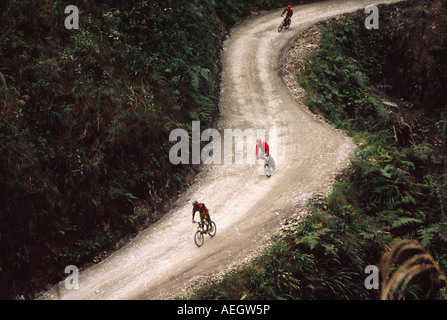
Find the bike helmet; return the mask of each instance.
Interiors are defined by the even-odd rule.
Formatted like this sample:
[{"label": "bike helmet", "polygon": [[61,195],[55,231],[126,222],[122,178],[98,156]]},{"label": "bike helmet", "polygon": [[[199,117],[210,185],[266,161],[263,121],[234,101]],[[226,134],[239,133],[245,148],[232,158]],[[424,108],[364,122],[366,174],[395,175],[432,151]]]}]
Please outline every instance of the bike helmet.
[{"label": "bike helmet", "polygon": [[288,5],[288,9],[292,8],[291,7],[291,5]]},{"label": "bike helmet", "polygon": [[191,204],[194,206],[196,206],[198,203],[198,201],[195,201]]},{"label": "bike helmet", "polygon": [[261,143],[262,140],[259,138],[256,140],[257,143]]}]

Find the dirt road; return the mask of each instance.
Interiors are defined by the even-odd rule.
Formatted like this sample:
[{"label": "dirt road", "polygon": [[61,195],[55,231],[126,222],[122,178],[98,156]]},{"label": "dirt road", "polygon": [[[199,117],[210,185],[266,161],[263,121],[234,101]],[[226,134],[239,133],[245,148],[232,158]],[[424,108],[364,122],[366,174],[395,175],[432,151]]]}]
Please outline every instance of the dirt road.
[{"label": "dirt road", "polygon": [[[237,164],[205,165],[188,191],[180,197],[173,209],[158,222],[142,232],[123,248],[96,265],[80,272],[79,290],[66,290],[63,282],[43,295],[42,299],[168,299],[182,294],[187,287],[202,279],[206,279],[237,264],[264,246],[283,221],[298,211],[314,193],[326,193],[331,186],[335,172],[349,163],[348,158],[355,146],[348,138],[311,114],[304,105],[294,100],[281,79],[278,66],[282,50],[297,34],[318,21],[343,13],[364,8],[369,4],[398,2],[394,1],[348,1],[338,0],[295,7],[291,29],[276,32],[281,19],[279,10],[246,21],[232,30],[231,35],[224,45],[221,101],[219,106],[221,113],[217,126],[221,133],[225,129],[277,130],[276,159],[279,170],[269,179],[259,173],[261,164]],[[217,235],[213,238],[206,236],[204,245],[199,249],[194,243],[193,236],[196,226],[191,223],[192,200],[204,201],[210,209],[212,219],[217,223]],[[254,141],[250,141],[248,148],[254,152]]]}]

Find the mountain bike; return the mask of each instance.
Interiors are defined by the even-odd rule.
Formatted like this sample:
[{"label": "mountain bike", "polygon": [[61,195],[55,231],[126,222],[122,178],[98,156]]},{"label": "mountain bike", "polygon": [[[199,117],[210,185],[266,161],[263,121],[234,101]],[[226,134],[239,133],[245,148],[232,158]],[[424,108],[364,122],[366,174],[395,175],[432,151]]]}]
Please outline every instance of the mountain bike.
[{"label": "mountain bike", "polygon": [[[199,247],[203,246],[204,240],[204,235],[207,234],[211,237],[215,237],[217,230],[215,222],[213,221],[203,220],[205,221],[198,222],[198,226],[196,231],[194,237],[195,244]],[[197,222],[194,221],[194,223],[197,223]]]},{"label": "mountain bike", "polygon": [[274,165],[270,159],[271,156],[270,156],[267,154],[260,158],[264,160],[264,163],[263,168],[264,166],[264,171],[265,175],[269,178],[271,177],[274,170]]},{"label": "mountain bike", "polygon": [[291,19],[286,17],[281,23],[278,28],[278,32],[282,32],[281,31],[283,28],[287,29],[289,28],[291,23]]}]

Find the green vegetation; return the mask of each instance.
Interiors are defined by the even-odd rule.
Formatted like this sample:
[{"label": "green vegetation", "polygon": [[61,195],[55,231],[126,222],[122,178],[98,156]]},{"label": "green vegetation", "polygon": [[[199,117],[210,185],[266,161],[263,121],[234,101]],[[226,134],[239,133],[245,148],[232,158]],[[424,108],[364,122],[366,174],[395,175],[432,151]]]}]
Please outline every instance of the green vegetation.
[{"label": "green vegetation", "polygon": [[57,273],[47,265],[82,264],[121,237],[135,230],[135,225],[148,217],[134,215],[133,204],[137,199],[147,200],[152,211],[158,209],[152,195],[168,194],[181,186],[181,179],[172,178],[184,175],[184,169],[174,167],[168,162],[169,132],[195,119],[209,123],[213,112],[217,49],[220,39],[215,5],[201,5],[198,1],[188,1],[179,6],[173,1],[140,1],[132,5],[118,1],[79,2],[81,29],[68,31],[64,27],[64,3],[60,1],[7,1],[2,4],[2,20],[11,22],[0,26],[0,80],[1,117],[0,121],[1,213],[0,281],[2,289],[11,288],[12,293],[25,289],[8,287],[8,281],[23,282],[38,272],[49,272],[48,277],[60,278],[63,268]]},{"label": "green vegetation", "polygon": [[[447,218],[445,210],[447,202],[447,188],[445,171],[447,163],[445,127],[444,126],[447,108],[446,92],[447,48],[433,50],[429,47],[424,49],[433,56],[430,64],[414,55],[402,56],[402,52],[418,52],[422,55],[427,54],[420,48],[412,48],[417,40],[427,34],[420,19],[422,15],[428,15],[427,7],[418,6],[406,17],[417,20],[420,27],[411,34],[414,42],[398,41],[399,33],[390,31],[393,24],[384,27],[382,31],[370,32],[361,25],[362,16],[355,16],[324,31],[321,51],[309,60],[302,82],[308,91],[311,108],[323,113],[333,124],[346,130],[362,145],[353,159],[353,173],[350,181],[339,184],[328,201],[352,206],[351,211],[363,217],[372,217],[382,230],[387,229],[393,237],[408,237],[419,240],[437,259],[443,270],[447,270],[445,246],[447,242]],[[391,87],[390,96],[403,96],[414,104],[411,109],[391,106],[383,102],[370,82],[369,78]],[[407,131],[407,118],[418,124]],[[434,36],[430,41],[431,46],[437,46],[439,39]],[[403,29],[412,30],[411,24]],[[437,86],[439,91],[430,91]],[[400,70],[403,76],[396,75]],[[433,73],[434,68],[440,72]]]},{"label": "green vegetation", "polygon": [[[149,221],[153,212],[163,210],[163,201],[182,187],[184,176],[190,168],[171,166],[168,156],[172,143],[168,141],[170,131],[175,128],[191,129],[191,120],[200,120],[204,126],[210,123],[216,111],[218,76],[218,51],[226,29],[251,12],[253,6],[261,9],[285,5],[285,1],[245,0],[126,1],[108,0],[71,2],[80,9],[80,30],[66,30],[64,26],[66,2],[58,0],[5,0],[0,3],[0,185],[0,298],[14,298],[18,294],[39,290],[45,281],[60,281],[66,264],[81,265]],[[135,212],[134,205],[143,200],[148,210]]]},{"label": "green vegetation", "polygon": [[[8,298],[39,290],[46,281],[59,281],[67,264],[82,265],[149,220],[151,211],[162,209],[164,200],[180,188],[188,168],[172,166],[168,160],[169,132],[175,128],[191,129],[191,119],[209,124],[215,112],[218,71],[218,51],[225,29],[249,14],[253,7],[264,9],[286,5],[287,1],[255,0],[116,1],[75,1],[80,11],[80,30],[64,29],[64,3],[59,0],[7,0],[0,3],[0,43],[0,232],[0,298]],[[339,183],[327,201],[327,210],[319,204],[312,205],[313,214],[300,227],[294,239],[275,245],[272,250],[242,271],[239,277],[227,276],[221,284],[205,288],[195,296],[224,299],[244,297],[254,299],[379,298],[378,292],[364,289],[364,266],[379,263],[384,250],[396,238],[416,238],[434,258],[443,272],[447,272],[446,169],[446,51],[444,43],[447,33],[446,4],[444,0],[438,16],[434,18],[429,5],[413,9],[413,22],[393,32],[392,17],[384,17],[380,32],[366,32],[362,26],[364,16],[354,17],[327,30],[319,53],[309,60],[306,73],[299,76],[308,91],[311,109],[322,114],[337,127],[347,130],[362,146],[353,160],[353,173],[350,180]],[[447,290],[437,281],[437,273],[431,273],[411,283],[405,298],[439,298]],[[417,127],[401,117],[403,109],[383,104],[372,83],[391,88],[389,95],[404,98],[415,106],[409,112]],[[437,42],[432,46],[417,46],[435,18]],[[138,201],[145,201],[149,210],[137,213],[134,207]]]},{"label": "green vegetation", "polygon": [[[364,15],[360,14],[350,16],[340,23],[334,23],[323,32],[319,51],[308,59],[305,72],[298,77],[307,92],[311,110],[325,116],[330,123],[347,131],[360,146],[352,160],[352,172],[349,179],[338,183],[324,203],[313,202],[310,206],[311,214],[299,227],[294,237],[277,243],[264,255],[234,275],[228,275],[222,282],[199,289],[191,298],[222,299],[366,299],[380,299],[380,291],[365,289],[365,267],[369,265],[381,266],[381,259],[390,248],[401,255],[395,265],[384,265],[390,274],[401,264],[409,275],[407,288],[397,296],[404,299],[442,299],[447,297],[447,261],[447,174],[446,124],[447,116],[447,55],[445,22],[447,2],[442,0],[442,16],[432,8],[440,3],[427,1],[427,5],[404,10],[399,19],[395,18],[396,11],[382,9],[389,15],[382,18],[380,30],[366,30],[363,25]],[[385,95],[375,87],[389,88],[387,97],[404,97],[410,104],[398,100],[396,105],[384,103]],[[417,241],[418,245],[411,245],[405,253],[399,251],[402,239]],[[381,289],[398,292],[398,282]],[[413,258],[413,270],[402,262]],[[429,33],[429,28],[438,32]],[[383,258],[386,263],[392,258]],[[381,284],[388,280],[381,278]]]}]

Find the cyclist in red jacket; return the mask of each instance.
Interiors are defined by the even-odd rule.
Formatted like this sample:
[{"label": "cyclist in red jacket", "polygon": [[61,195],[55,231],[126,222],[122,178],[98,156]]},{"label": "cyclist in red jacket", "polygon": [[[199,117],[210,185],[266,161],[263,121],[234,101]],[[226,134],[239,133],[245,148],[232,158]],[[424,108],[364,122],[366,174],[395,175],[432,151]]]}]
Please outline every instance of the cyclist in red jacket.
[{"label": "cyclist in red jacket", "polygon": [[273,170],[276,170],[276,164],[273,158],[270,154],[269,145],[264,141],[263,143],[262,141],[259,137],[256,141],[256,155],[257,159],[259,159],[265,155],[265,156],[269,157],[271,164],[272,162]]},{"label": "cyclist in red jacket", "polygon": [[289,6],[288,4],[288,6],[283,12],[281,15],[281,18],[287,11],[286,19],[289,20],[290,20],[293,14],[293,9],[290,4]]},{"label": "cyclist in red jacket", "polygon": [[211,221],[208,208],[206,207],[204,203],[200,203],[197,201],[195,201],[191,204],[193,205],[192,216],[192,222],[195,222],[194,218],[195,216],[196,211],[198,211],[200,216],[200,217],[202,224],[204,220],[206,220]]}]

